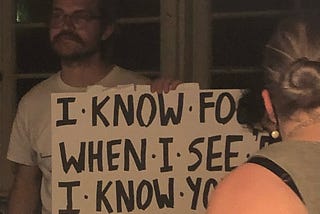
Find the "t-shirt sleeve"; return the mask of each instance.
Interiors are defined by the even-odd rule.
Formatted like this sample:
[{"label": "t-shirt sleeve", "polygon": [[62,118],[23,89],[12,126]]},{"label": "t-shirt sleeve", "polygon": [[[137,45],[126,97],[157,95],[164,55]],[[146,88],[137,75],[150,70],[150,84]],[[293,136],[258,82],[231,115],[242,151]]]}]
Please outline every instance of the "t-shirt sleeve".
[{"label": "t-shirt sleeve", "polygon": [[7,159],[14,162],[21,164],[32,166],[36,165],[36,153],[33,149],[32,147],[32,143],[30,137],[30,131],[29,133],[30,128],[28,125],[28,111],[22,100],[20,101],[15,119],[13,123],[10,139],[7,155]]}]

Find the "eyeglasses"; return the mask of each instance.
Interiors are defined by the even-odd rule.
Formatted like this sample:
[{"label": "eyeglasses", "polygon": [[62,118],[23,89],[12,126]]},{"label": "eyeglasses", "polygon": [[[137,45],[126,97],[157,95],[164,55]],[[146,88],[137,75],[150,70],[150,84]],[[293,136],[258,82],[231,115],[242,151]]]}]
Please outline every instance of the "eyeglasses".
[{"label": "eyeglasses", "polygon": [[62,27],[65,22],[66,24],[67,19],[69,19],[76,28],[80,28],[87,24],[88,23],[93,20],[96,20],[101,18],[101,16],[91,14],[91,13],[84,11],[75,12],[70,15],[66,14],[61,11],[56,11],[58,12],[53,12],[51,16],[51,20],[50,23],[51,27],[57,28]]}]

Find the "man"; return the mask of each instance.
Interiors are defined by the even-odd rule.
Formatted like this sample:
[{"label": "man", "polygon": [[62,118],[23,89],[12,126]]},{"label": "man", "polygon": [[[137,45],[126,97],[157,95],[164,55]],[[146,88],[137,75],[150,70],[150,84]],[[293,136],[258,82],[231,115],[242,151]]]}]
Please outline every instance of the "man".
[{"label": "man", "polygon": [[[149,79],[111,64],[103,59],[102,42],[106,42],[113,32],[113,24],[114,20],[110,13],[110,9],[109,0],[54,0],[50,25],[50,39],[53,49],[61,59],[61,70],[48,79],[42,82],[29,91],[20,101],[16,117],[13,126],[8,152],[8,159],[12,161],[16,164],[15,171],[15,180],[12,189],[9,202],[9,214],[24,214],[39,213],[41,208],[43,214],[51,213],[51,144],[50,109],[50,93],[75,92],[85,91],[87,86],[97,84],[107,87],[113,87],[117,85],[133,83],[136,84],[150,84]],[[174,89],[179,82],[173,82],[162,79],[154,84],[153,91],[159,91],[163,90],[167,92],[169,88]]]}]

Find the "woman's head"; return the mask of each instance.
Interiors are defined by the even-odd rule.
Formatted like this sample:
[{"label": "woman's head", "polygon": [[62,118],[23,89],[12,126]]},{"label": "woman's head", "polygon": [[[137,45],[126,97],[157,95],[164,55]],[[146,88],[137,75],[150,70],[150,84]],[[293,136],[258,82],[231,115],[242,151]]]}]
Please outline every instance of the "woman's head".
[{"label": "woman's head", "polygon": [[[249,127],[263,127],[269,129],[270,122],[274,122],[267,119],[266,109],[261,96],[261,92],[265,87],[271,96],[273,111],[283,119],[289,119],[289,116],[298,111],[308,111],[320,106],[320,16],[309,15],[286,19],[279,24],[265,47],[263,64],[264,70],[263,81],[257,80],[256,88],[245,91],[242,97],[239,101],[238,112],[238,122],[249,125]],[[259,83],[264,82],[264,84]]]},{"label": "woman's head", "polygon": [[287,116],[298,110],[308,110],[320,106],[320,16],[304,16],[302,17],[288,19],[280,23],[270,40],[265,47],[265,56],[263,65],[265,69],[265,86],[268,90],[277,112],[281,116]]}]

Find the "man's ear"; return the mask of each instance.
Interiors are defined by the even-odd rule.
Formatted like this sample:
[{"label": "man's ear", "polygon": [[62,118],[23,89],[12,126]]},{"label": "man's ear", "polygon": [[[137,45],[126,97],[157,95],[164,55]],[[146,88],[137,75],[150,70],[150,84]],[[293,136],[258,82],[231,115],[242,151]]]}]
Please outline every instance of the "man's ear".
[{"label": "man's ear", "polygon": [[270,99],[270,94],[268,90],[264,89],[261,93],[262,97],[264,101],[264,105],[267,112],[269,118],[272,122],[277,123],[277,120],[275,116],[274,108],[272,104],[271,97]]},{"label": "man's ear", "polygon": [[112,25],[108,25],[105,29],[101,37],[101,41],[102,39],[103,41],[108,39],[110,37],[114,31],[114,26]]}]

